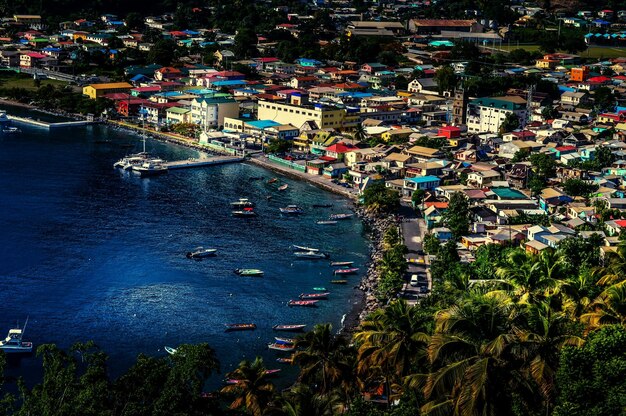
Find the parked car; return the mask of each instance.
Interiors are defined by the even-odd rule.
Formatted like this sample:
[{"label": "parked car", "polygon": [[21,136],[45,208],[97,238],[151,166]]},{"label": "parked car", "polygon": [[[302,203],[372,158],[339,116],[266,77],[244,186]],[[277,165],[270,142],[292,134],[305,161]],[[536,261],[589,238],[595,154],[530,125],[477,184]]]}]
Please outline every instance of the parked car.
[{"label": "parked car", "polygon": [[417,274],[413,274],[411,277],[410,281],[410,285],[413,286],[413,287],[418,286],[419,281],[418,276]]}]

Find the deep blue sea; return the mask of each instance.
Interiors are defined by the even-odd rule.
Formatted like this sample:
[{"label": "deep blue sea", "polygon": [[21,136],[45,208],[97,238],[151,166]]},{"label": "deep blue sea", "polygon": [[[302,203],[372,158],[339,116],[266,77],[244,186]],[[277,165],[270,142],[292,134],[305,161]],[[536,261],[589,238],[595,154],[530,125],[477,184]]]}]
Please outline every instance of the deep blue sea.
[{"label": "deep blue sea", "polygon": [[[336,212],[348,212],[348,201],[307,184],[283,177],[249,164],[235,164],[174,171],[160,177],[144,179],[112,169],[112,164],[126,154],[142,150],[138,135],[102,126],[62,129],[55,132],[21,125],[21,135],[0,137],[0,337],[17,322],[30,317],[25,337],[36,344],[55,343],[65,348],[78,341],[93,340],[110,355],[111,373],[116,376],[130,366],[138,354],[164,355],[163,346],[207,342],[216,350],[224,374],[244,358],[265,357],[269,368],[282,368],[274,359],[282,354],[268,350],[266,345],[277,334],[270,328],[276,324],[304,323],[311,329],[315,323],[330,322],[338,330],[343,315],[350,310],[356,298],[354,287],[360,277],[352,276],[348,285],[331,285],[332,271],[328,261],[295,260],[290,250],[290,244],[318,247],[331,254],[333,261],[353,261],[363,269],[369,249],[359,220],[344,221],[334,226],[318,226],[314,222]],[[315,308],[288,308],[286,302],[319,285],[329,288],[332,296]],[[198,152],[148,139],[147,148],[168,161],[198,156]],[[257,203],[258,218],[252,219],[232,218],[229,203],[245,196]],[[185,252],[199,246],[218,248],[218,256],[201,261],[185,259]],[[39,364],[32,356],[12,365],[11,374],[27,376],[36,372]],[[255,322],[257,331],[224,333],[224,323]],[[298,218],[281,217],[279,207],[297,203],[305,209],[306,214]],[[258,268],[265,271],[264,278],[245,278],[234,275],[234,268]],[[312,208],[312,204],[334,204],[332,209]],[[285,182],[290,187],[282,193],[275,188]],[[249,181],[250,176],[264,176],[263,181]],[[281,179],[277,184],[266,183],[272,176]]]}]

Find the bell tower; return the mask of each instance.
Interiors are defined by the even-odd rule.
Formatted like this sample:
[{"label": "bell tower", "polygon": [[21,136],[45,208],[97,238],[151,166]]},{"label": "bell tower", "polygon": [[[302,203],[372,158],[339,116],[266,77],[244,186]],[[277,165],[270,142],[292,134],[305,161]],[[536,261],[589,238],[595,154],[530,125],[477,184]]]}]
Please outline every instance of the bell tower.
[{"label": "bell tower", "polygon": [[452,117],[451,124],[455,126],[462,125],[466,123],[466,115],[467,111],[468,99],[464,89],[462,86],[455,88],[454,93],[454,97],[452,109]]}]

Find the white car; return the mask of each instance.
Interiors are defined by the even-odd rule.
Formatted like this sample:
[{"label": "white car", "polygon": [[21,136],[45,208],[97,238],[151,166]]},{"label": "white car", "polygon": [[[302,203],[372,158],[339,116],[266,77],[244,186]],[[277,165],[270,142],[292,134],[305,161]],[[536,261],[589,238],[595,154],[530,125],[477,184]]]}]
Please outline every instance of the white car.
[{"label": "white car", "polygon": [[418,286],[418,276],[417,274],[413,274],[411,277],[410,281],[410,285],[414,287],[417,286]]}]

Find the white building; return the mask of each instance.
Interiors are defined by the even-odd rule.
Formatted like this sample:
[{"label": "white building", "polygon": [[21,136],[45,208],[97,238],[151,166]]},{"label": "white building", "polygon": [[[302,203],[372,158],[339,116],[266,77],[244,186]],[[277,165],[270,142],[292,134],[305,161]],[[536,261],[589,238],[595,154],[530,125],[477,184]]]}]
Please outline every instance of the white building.
[{"label": "white building", "polygon": [[528,118],[527,103],[525,99],[517,96],[504,96],[502,97],[489,97],[479,98],[471,101],[468,106],[467,125],[469,133],[498,133],[501,126],[508,114],[516,114],[521,124],[527,124]]},{"label": "white building", "polygon": [[239,114],[239,104],[231,97],[208,97],[206,98],[195,98],[191,103],[191,122],[200,125],[206,130],[223,126],[225,117],[232,118],[238,118]]}]

